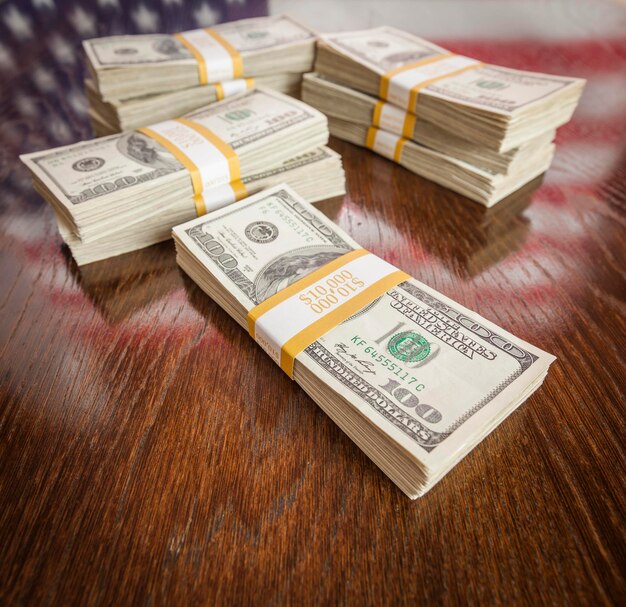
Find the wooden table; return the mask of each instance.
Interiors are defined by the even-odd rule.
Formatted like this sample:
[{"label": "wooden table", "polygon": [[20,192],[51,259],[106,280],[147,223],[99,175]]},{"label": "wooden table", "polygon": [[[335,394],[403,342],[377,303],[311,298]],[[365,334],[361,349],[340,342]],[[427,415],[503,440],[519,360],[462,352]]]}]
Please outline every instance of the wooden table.
[{"label": "wooden table", "polygon": [[[620,360],[624,351],[623,296],[625,190],[623,89],[602,86],[607,76],[623,78],[625,44],[612,41],[588,50],[548,43],[506,55],[498,44],[453,49],[510,65],[590,77],[580,113],[559,135],[559,153],[545,179],[489,212],[362,149],[336,141],[331,145],[344,156],[349,195],[319,206],[366,247],[471,309],[558,357],[543,387],[423,498],[411,503],[217,305],[208,299],[176,266],[171,242],[78,270],[60,243],[51,212],[33,190],[16,154],[89,136],[87,121],[70,96],[31,92],[32,108],[13,90],[3,97],[0,215],[0,603],[5,605],[394,604],[615,604],[624,599],[624,383]],[[70,66],[64,76],[71,90],[79,90],[79,68]]]}]

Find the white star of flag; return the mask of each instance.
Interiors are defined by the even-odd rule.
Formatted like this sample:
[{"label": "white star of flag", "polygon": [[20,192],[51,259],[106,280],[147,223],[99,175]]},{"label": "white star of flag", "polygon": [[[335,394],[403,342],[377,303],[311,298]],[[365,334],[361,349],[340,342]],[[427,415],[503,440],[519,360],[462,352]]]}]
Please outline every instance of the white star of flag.
[{"label": "white star of flag", "polygon": [[31,20],[14,6],[10,6],[3,14],[3,20],[12,33],[19,38],[30,38],[33,34]]},{"label": "white star of flag", "polygon": [[209,26],[217,23],[220,17],[220,12],[213,9],[206,3],[202,3],[200,7],[193,12],[194,18],[198,26],[203,27]]},{"label": "white star of flag", "polygon": [[150,9],[142,4],[136,10],[131,13],[131,17],[141,32],[156,32],[159,26],[159,17],[157,12]]}]

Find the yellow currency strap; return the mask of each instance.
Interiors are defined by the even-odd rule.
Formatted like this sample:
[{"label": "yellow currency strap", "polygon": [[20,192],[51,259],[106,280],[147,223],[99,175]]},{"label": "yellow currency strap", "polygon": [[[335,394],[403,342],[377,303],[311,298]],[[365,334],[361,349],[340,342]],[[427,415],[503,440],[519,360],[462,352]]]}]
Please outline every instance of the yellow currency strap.
[{"label": "yellow currency strap", "polygon": [[397,143],[396,146],[394,153],[394,161],[398,163],[400,162],[402,154],[403,149],[407,141],[406,139],[402,138],[400,138]]},{"label": "yellow currency strap", "polygon": [[235,151],[217,135],[202,125],[189,119],[184,118],[180,118],[176,120],[194,130],[214,145],[228,161],[231,182],[241,179],[239,159]]},{"label": "yellow currency strap", "polygon": [[[224,99],[226,95],[225,94],[224,87],[222,83],[216,83],[214,86],[215,88],[217,100],[220,101]],[[251,90],[255,87],[255,83],[254,78],[245,78],[246,88],[247,90]]]},{"label": "yellow currency strap", "polygon": [[[237,180],[228,184],[232,189],[236,202],[248,196],[247,188],[242,180]],[[203,193],[199,195],[194,195],[194,202],[196,207],[197,217],[207,214],[206,204]]]},{"label": "yellow currency strap", "polygon": [[[209,141],[224,155],[228,162],[230,175],[230,183],[237,201],[247,196],[247,189],[241,180],[239,160],[233,149],[214,133],[205,127],[191,120],[180,117],[177,121],[193,129]],[[198,217],[207,213],[203,194],[203,185],[200,171],[194,162],[177,146],[169,140],[148,127],[143,127],[136,130],[155,140],[171,153],[187,170],[191,176],[194,195],[194,201]]]},{"label": "yellow currency strap", "polygon": [[[191,176],[194,195],[194,200],[198,216],[206,213],[206,208],[202,194],[203,186],[201,176],[198,168],[194,162],[179,148],[170,141],[148,127],[136,129],[137,131],[155,140],[171,153],[187,170]],[[205,212],[200,212],[203,208]]]},{"label": "yellow currency strap", "polygon": [[[377,152],[375,142],[376,144],[376,137],[379,129],[375,127],[369,127],[367,134],[366,143],[366,147],[371,150]],[[398,136],[398,140],[395,146],[393,156],[393,160],[398,163],[400,162],[402,153],[404,147],[407,142],[407,139]]]},{"label": "yellow currency strap", "polygon": [[203,85],[208,83],[207,71],[206,64],[202,55],[196,48],[196,47],[189,42],[181,33],[175,33],[174,36],[183,46],[189,50],[194,57],[198,65],[199,80],[199,84]]},{"label": "yellow currency strap", "polygon": [[[295,335],[283,344],[281,351],[281,369],[293,378],[293,367],[296,356],[312,343],[353,315],[360,311],[391,288],[412,277],[400,270],[396,270],[377,281],[349,300],[339,306]],[[368,254],[366,249],[357,249],[339,257],[275,294],[248,312],[248,324],[249,334],[255,339],[255,323],[265,313],[292,296],[319,281],[337,272],[349,262]]]},{"label": "yellow currency strap", "polygon": [[205,28],[205,31],[211,36],[228,52],[231,57],[233,65],[233,79],[238,79],[243,77],[243,59],[237,50],[225,39],[216,31],[210,28]]},{"label": "yellow currency strap", "polygon": [[419,93],[425,88],[441,80],[456,76],[467,71],[476,69],[484,65],[483,61],[453,71],[430,79],[420,83],[412,88],[410,92],[409,103],[409,108],[415,108]]},{"label": "yellow currency strap", "polygon": [[291,378],[293,375],[293,367],[296,356],[312,343],[324,335],[329,331],[358,312],[393,287],[411,278],[407,273],[397,270],[378,281],[353,298],[311,325],[292,338],[283,345],[282,352],[281,367]]},{"label": "yellow currency strap", "polygon": [[[405,111],[405,117],[402,129],[402,133],[403,137],[410,139],[414,133],[417,116],[409,111]],[[387,102],[380,100],[375,104],[372,120],[372,126],[376,127],[380,127],[381,114],[383,109]]]},{"label": "yellow currency strap", "polygon": [[[233,79],[241,78],[243,75],[243,61],[241,56],[233,46],[214,30],[210,28],[204,28],[204,31],[219,43],[228,53],[231,57],[233,68]],[[208,83],[208,73],[206,63],[204,57],[192,43],[181,33],[177,33],[173,36],[191,52],[198,64],[199,80],[199,85],[204,85]]]},{"label": "yellow currency strap", "polygon": [[376,103],[373,114],[372,119],[372,126],[374,127],[378,127],[380,123],[380,120],[382,109],[384,106],[385,102],[381,100]]},{"label": "yellow currency strap", "polygon": [[341,256],[293,283],[262,302],[248,312],[247,316],[249,333],[255,339],[255,322],[261,315],[306,287],[310,286],[349,262],[368,253],[366,249],[356,249]]},{"label": "yellow currency strap", "polygon": [[230,183],[231,188],[232,188],[235,195],[236,200],[238,201],[248,196],[247,189],[241,178]]},{"label": "yellow currency strap", "polygon": [[[233,149],[214,133],[202,125],[185,118],[179,118],[178,121],[193,129],[210,142],[219,150],[228,161],[230,177],[230,183],[237,201],[247,196],[247,191],[241,179],[239,158]],[[194,198],[196,205],[197,216],[206,214],[206,207],[204,197],[196,195]]]},{"label": "yellow currency strap", "polygon": [[381,76],[380,84],[379,97],[385,100],[387,100],[390,81],[392,77],[399,73],[413,69],[413,68],[425,65],[442,60],[454,55],[453,53],[442,54],[436,55],[404,65],[399,66],[393,69]]},{"label": "yellow currency strap", "polygon": [[[421,82],[411,88],[409,97],[408,106],[409,110],[415,108],[419,93],[425,88],[441,80],[455,76],[468,71],[482,67],[484,64],[482,61],[475,64],[466,66]],[[390,71],[381,77],[380,88],[380,98],[387,99],[390,81],[392,77],[401,72],[406,71],[424,65],[436,62],[457,55],[454,53],[449,53],[438,55],[434,57],[396,68]]]}]

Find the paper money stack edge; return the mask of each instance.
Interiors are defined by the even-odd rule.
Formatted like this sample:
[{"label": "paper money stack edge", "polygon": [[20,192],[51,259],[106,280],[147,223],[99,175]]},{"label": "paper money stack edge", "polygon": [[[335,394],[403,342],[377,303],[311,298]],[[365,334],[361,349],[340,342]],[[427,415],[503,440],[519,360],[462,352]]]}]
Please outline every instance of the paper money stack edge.
[{"label": "paper money stack edge", "polygon": [[[277,183],[288,182],[313,202],[344,194],[345,179],[340,156],[325,146],[328,141],[327,119],[322,113],[293,98],[274,91],[257,88],[199,109],[180,119],[161,122],[148,128],[78,143],[52,150],[24,155],[22,159],[32,174],[35,187],[54,209],[61,235],[79,266],[139,249],[167,239],[173,226]],[[180,128],[178,145],[174,145],[155,132],[169,132]],[[196,158],[191,159],[186,140],[179,137],[197,137]],[[220,149],[203,138],[207,131],[218,140]]]},{"label": "paper money stack edge", "polygon": [[[375,257],[356,269],[355,264],[333,265],[342,256],[359,250],[359,244],[287,186],[280,185],[260,193],[231,208],[226,208],[174,228],[178,265],[241,326],[250,331],[250,319],[263,304],[289,291],[288,309],[295,305],[312,309],[314,318],[301,333],[307,336],[295,358],[292,377],[331,418],[406,495],[413,499],[424,494],[542,384],[553,358],[409,276],[365,305],[349,310],[347,320],[315,332],[324,308],[336,313],[350,289],[368,289],[367,276],[376,261]],[[268,335],[284,333],[284,325],[292,321],[279,313],[268,325]],[[307,276],[321,273],[323,278],[301,287]],[[263,346],[265,339],[256,335],[257,342]]]},{"label": "paper money stack edge", "polygon": [[[89,40],[83,43],[90,77],[85,81],[91,121],[97,136],[133,129],[185,114],[202,106],[259,86],[298,97],[303,73],[311,71],[314,60],[316,33],[285,15],[246,19],[217,25],[207,30],[194,30],[177,34],[150,34],[130,36],[114,36]],[[208,45],[205,57],[197,55],[196,47],[202,49],[201,44]]]},{"label": "paper money stack edge", "polygon": [[370,149],[427,178],[486,206],[492,206],[548,169],[553,158],[555,130],[571,118],[582,92],[585,80],[507,69],[454,54],[421,38],[391,27],[378,27],[370,30],[321,35],[315,65],[316,73],[305,76],[302,98],[328,115],[331,135]]}]

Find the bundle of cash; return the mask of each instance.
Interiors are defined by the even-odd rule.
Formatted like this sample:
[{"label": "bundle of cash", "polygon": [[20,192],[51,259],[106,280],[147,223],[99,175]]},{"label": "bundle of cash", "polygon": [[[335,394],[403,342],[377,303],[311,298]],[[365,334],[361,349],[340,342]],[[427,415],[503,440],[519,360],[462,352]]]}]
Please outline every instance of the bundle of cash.
[{"label": "bundle of cash", "polygon": [[257,86],[273,89],[298,96],[302,73],[311,71],[314,59],[316,34],[287,16],[273,16],[242,20],[175,34],[154,34],[106,37],[88,40],[83,43],[90,75],[85,84],[91,108],[91,118],[97,133],[108,133],[135,128],[184,114],[197,108]]},{"label": "bundle of cash", "polygon": [[[306,74],[303,83],[303,100],[327,115],[331,134],[354,144],[369,148],[416,173],[489,207],[500,201],[522,186],[547,170],[553,157],[555,131],[549,131],[522,144],[517,148],[506,153],[500,153],[453,135],[440,127],[400,110],[395,106],[331,81],[317,74]],[[371,126],[377,123],[386,128]]]},{"label": "bundle of cash", "polygon": [[507,152],[530,140],[567,122],[571,117],[582,92],[585,80],[503,68],[451,53],[445,49],[405,32],[389,27],[378,27],[371,30],[323,35],[319,43],[315,65],[316,72],[351,88],[379,97],[455,135],[499,152]]},{"label": "bundle of cash", "polygon": [[286,180],[316,200],[342,194],[344,190],[344,177],[340,157],[324,147],[328,140],[327,119],[323,114],[301,102],[274,91],[255,89],[206,107],[177,120],[164,121],[143,129],[25,155],[21,158],[31,172],[35,187],[54,209],[61,233],[80,265],[147,246],[168,237],[171,226],[235,201],[267,185]]},{"label": "bundle of cash", "polygon": [[173,231],[179,265],[195,282],[250,334],[402,491],[412,498],[421,496],[540,386],[554,357],[526,343],[359,247],[347,234],[288,187],[282,184],[239,203],[176,227]]},{"label": "bundle of cash", "polygon": [[302,73],[284,73],[236,80],[223,83],[210,84],[158,94],[146,95],[124,99],[113,99],[107,102],[102,99],[92,79],[85,80],[85,87],[89,104],[89,115],[96,136],[103,136],[137,128],[183,115],[208,104],[230,97],[255,87],[268,88],[298,98],[301,90]]},{"label": "bundle of cash", "polygon": [[362,126],[351,122],[329,117],[329,129],[332,135],[355,144],[371,149],[419,175],[438,183],[488,207],[492,206],[548,169],[554,154],[554,145],[548,141],[539,140],[530,142],[522,148],[516,162],[512,163],[505,172],[497,172],[489,169],[434,150],[380,129]]},{"label": "bundle of cash", "polygon": [[[155,244],[171,238],[171,228],[195,216],[192,205],[181,205],[177,196],[164,198],[159,205],[159,211],[140,220],[126,225],[115,231],[85,242],[78,237],[60,214],[55,215],[61,236],[69,248],[77,264],[82,265],[119,255]],[[345,194],[345,178],[340,155],[326,147],[319,147],[290,159],[279,165],[242,179],[246,192],[252,194],[277,184],[285,182],[301,195],[311,202],[316,202]],[[221,204],[216,204],[211,208],[220,208]],[[224,199],[224,204],[230,202]]]},{"label": "bundle of cash", "polygon": [[495,173],[505,173],[516,165],[523,164],[528,157],[527,148],[541,143],[547,148],[555,136],[555,130],[549,130],[505,153],[501,153],[478,143],[462,138],[439,126],[410,113],[403,111],[394,105],[340,84],[316,73],[304,74],[302,89],[302,99],[328,116],[367,128],[373,126],[411,140],[419,145]]},{"label": "bundle of cash", "polygon": [[581,79],[560,77],[490,66],[469,58],[457,55],[408,33],[389,27],[379,27],[372,30],[323,35],[319,41],[314,74],[305,75],[302,98],[328,116],[331,134],[374,151],[429,179],[487,206],[492,206],[548,169],[553,157],[556,128],[570,119],[585,84]]}]

